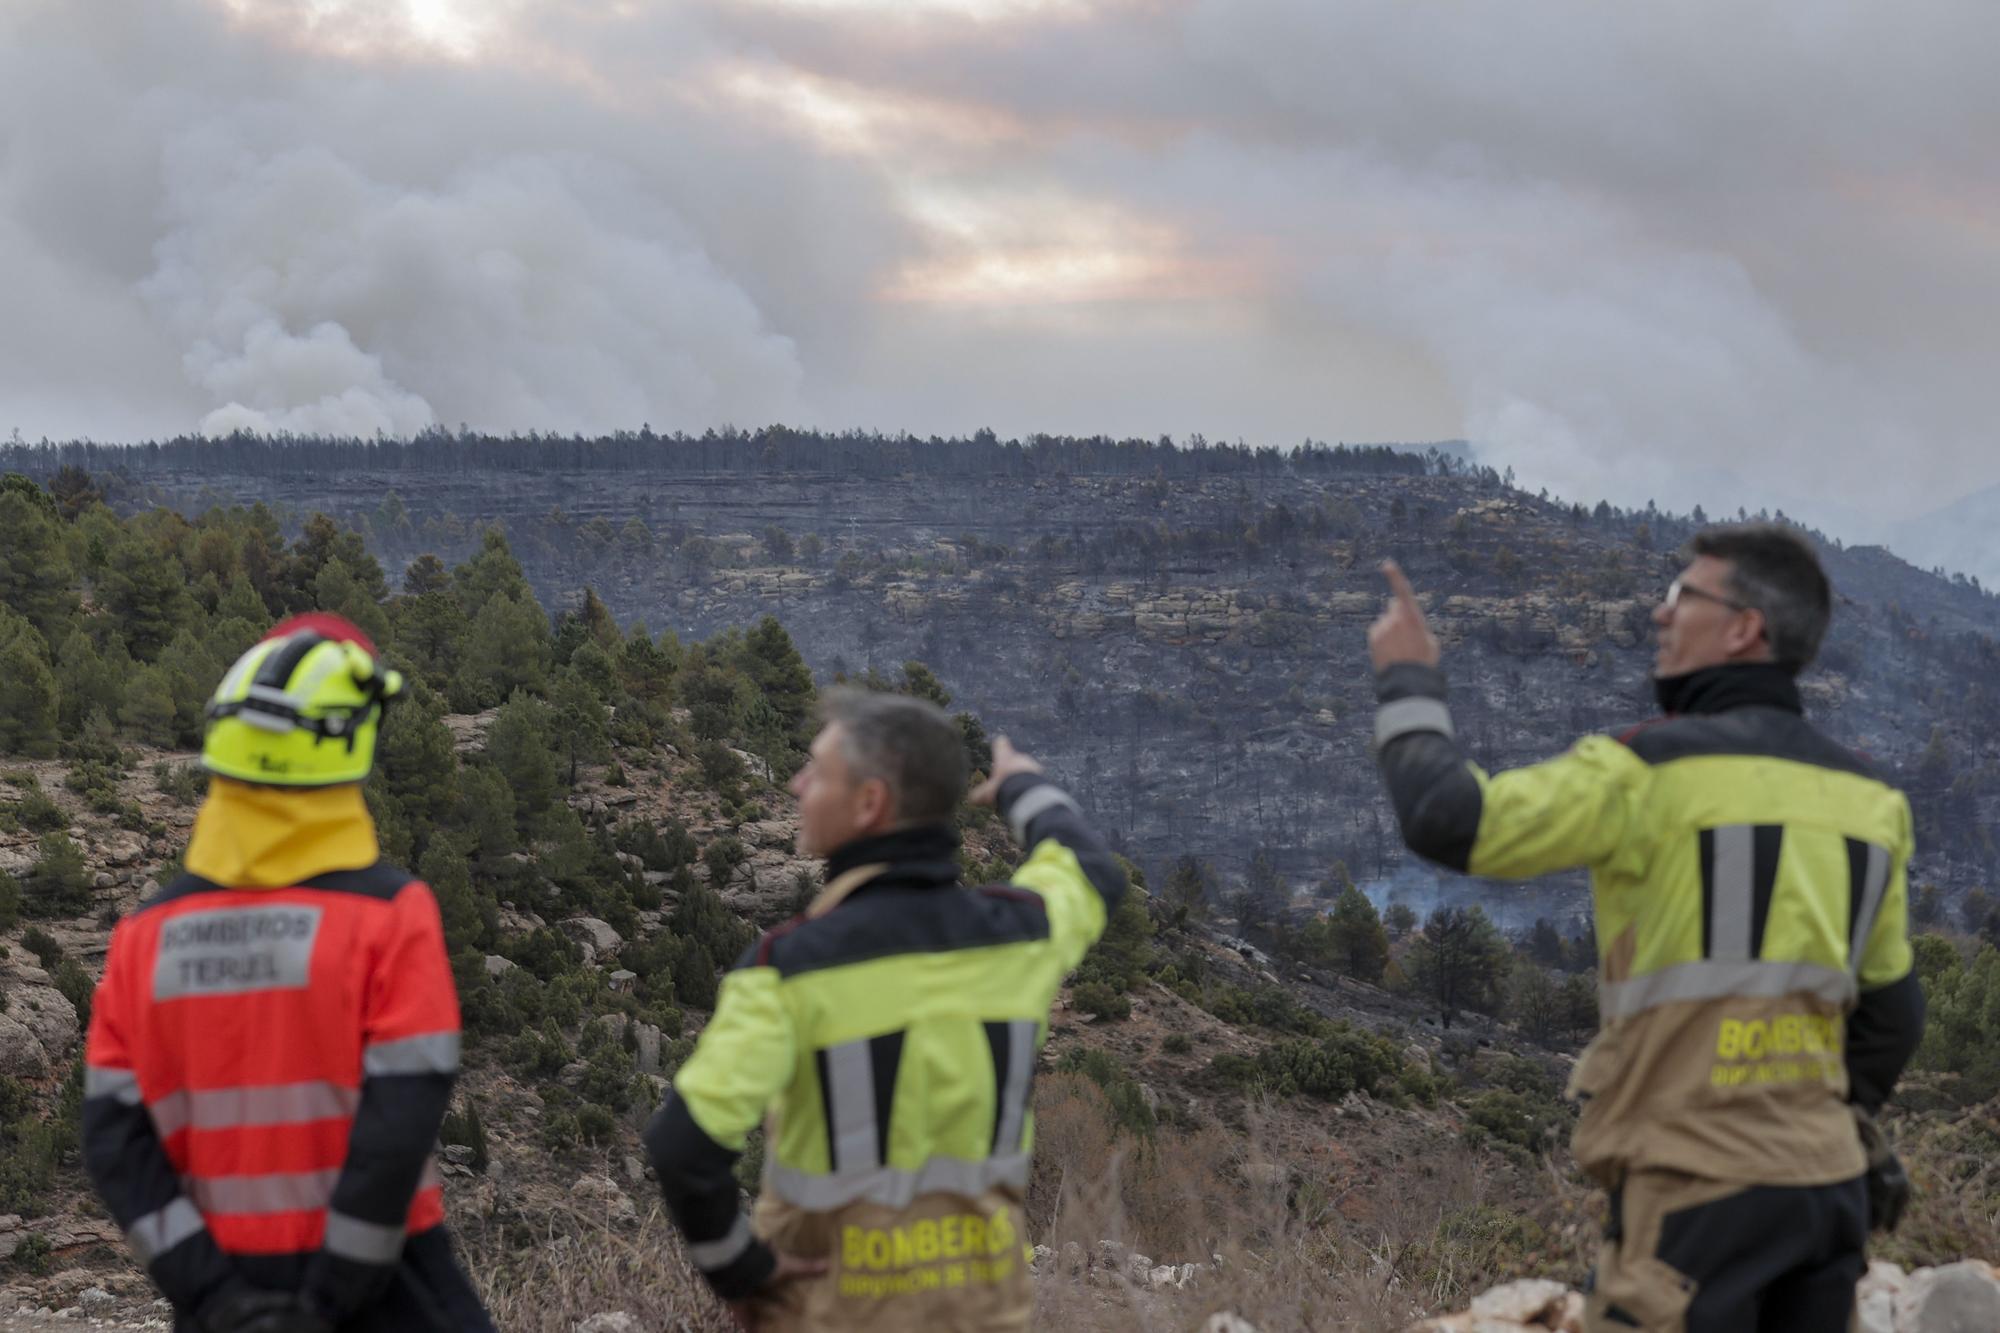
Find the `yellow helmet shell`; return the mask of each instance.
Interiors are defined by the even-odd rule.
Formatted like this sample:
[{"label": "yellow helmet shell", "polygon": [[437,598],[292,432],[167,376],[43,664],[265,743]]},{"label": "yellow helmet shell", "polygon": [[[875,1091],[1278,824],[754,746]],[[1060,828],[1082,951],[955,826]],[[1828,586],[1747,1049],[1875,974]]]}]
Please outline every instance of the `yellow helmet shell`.
[{"label": "yellow helmet shell", "polygon": [[341,618],[320,614],[289,620],[240,657],[225,675],[207,708],[209,720],[201,762],[210,773],[242,782],[279,787],[312,788],[362,782],[371,772],[384,705],[403,690],[403,676],[381,667],[366,636]]}]

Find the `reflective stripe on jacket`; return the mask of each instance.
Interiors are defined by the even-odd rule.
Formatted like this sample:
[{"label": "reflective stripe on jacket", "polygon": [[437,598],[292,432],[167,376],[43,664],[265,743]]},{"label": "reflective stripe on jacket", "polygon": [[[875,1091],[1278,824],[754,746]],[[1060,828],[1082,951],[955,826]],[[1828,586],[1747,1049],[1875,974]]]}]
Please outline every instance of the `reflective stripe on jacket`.
[{"label": "reflective stripe on jacket", "polygon": [[86,1050],[85,1163],[99,1192],[171,1302],[187,1314],[234,1269],[228,1256],[297,1257],[302,1278],[336,1315],[357,1309],[387,1286],[409,1236],[437,1227],[443,1218],[440,1181],[430,1155],[459,1064],[459,1013],[436,904],[426,884],[379,862],[365,869],[328,872],[282,888],[231,889],[188,873],[117,925],[95,1000]]},{"label": "reflective stripe on jacket", "polygon": [[[1864,1164],[1849,1110],[1848,1016],[1865,997],[1914,991],[1906,920],[1912,821],[1905,797],[1804,721],[1790,677],[1770,666],[1736,666],[1698,674],[1683,689],[1689,711],[1633,730],[1620,740],[1589,736],[1556,760],[1489,776],[1457,752],[1438,672],[1408,665],[1383,674],[1376,745],[1409,845],[1430,858],[1475,875],[1514,879],[1584,865],[1591,874],[1600,962],[1601,1032],[1577,1065],[1571,1091],[1586,1100],[1574,1143],[1579,1163],[1607,1179],[1642,1165],[1762,1184],[1820,1184],[1858,1176]],[[1880,1101],[1916,1042],[1904,1021],[1866,1071]]]},{"label": "reflective stripe on jacket", "polygon": [[[842,850],[828,866],[836,875],[807,914],[765,935],[725,979],[715,1013],[646,1138],[696,1266],[728,1297],[753,1292],[771,1272],[770,1247],[829,1258],[833,1273],[786,1296],[802,1326],[817,1328],[980,1328],[1025,1326],[1029,1301],[1021,1210],[1033,1141],[1032,1076],[1056,990],[1100,934],[1125,885],[1122,869],[1063,792],[1039,777],[1019,776],[1004,786],[999,804],[1029,855],[1009,884],[970,889],[958,884],[955,835],[945,828],[908,831]],[[728,1164],[769,1114],[764,1187],[755,1228],[740,1217]]]}]

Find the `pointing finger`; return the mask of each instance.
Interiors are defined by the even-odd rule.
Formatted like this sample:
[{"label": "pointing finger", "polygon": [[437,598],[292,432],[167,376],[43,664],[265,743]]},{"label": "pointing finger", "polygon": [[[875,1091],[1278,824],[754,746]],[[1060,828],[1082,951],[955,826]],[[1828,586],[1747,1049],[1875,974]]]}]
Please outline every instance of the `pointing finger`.
[{"label": "pointing finger", "polygon": [[1388,559],[1382,562],[1381,570],[1389,584],[1392,597],[1406,610],[1421,617],[1422,612],[1412,586],[1396,561]]}]

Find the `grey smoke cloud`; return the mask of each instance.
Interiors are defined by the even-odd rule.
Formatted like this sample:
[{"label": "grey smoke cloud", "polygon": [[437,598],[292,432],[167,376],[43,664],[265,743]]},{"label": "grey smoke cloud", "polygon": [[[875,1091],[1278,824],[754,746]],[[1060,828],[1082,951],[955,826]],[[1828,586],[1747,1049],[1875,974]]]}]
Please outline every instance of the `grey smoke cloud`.
[{"label": "grey smoke cloud", "polygon": [[[2000,478],[1988,441],[1990,367],[2000,356],[2000,86],[1987,75],[2000,9],[1964,0],[1903,11],[1855,0],[1749,10],[1722,0],[1630,7],[1575,0],[1438,8],[1391,0],[1106,0],[1014,5],[696,0],[611,6],[556,0],[477,6],[485,26],[458,51],[420,45],[398,0],[296,7],[265,0],[14,0],[0,19],[0,278],[29,316],[0,328],[0,409],[35,433],[158,434],[199,426],[406,432],[433,423],[564,430],[788,421],[912,430],[1068,430],[1253,439],[1470,437],[1531,484],[1587,500],[1784,508],[1861,540]],[[1920,557],[1933,532],[1894,529]]]},{"label": "grey smoke cloud", "polygon": [[[0,335],[0,401],[48,434],[168,434],[190,429],[409,434],[435,424],[566,431],[770,420],[798,412],[799,352],[675,206],[676,195],[729,185],[719,172],[700,182],[679,177],[673,159],[631,142],[642,126],[562,88],[553,107],[486,71],[421,61],[373,67],[356,55],[295,47],[194,0],[81,7],[31,3],[0,20],[0,79],[13,106],[0,215],[18,242],[2,261],[31,316]],[[384,7],[354,16],[364,31],[393,34]],[[78,105],[76,124],[47,109]]]},{"label": "grey smoke cloud", "polygon": [[188,375],[222,405],[202,418],[202,429],[408,435],[431,425],[472,419],[526,429],[611,429],[653,418],[703,422],[752,411],[781,417],[795,408],[800,369],[792,341],[770,330],[754,302],[703,253],[683,222],[620,171],[589,160],[519,155],[460,169],[434,185],[391,184],[326,147],[255,152],[219,133],[196,150],[169,156],[170,224],[140,292],[181,340]]}]

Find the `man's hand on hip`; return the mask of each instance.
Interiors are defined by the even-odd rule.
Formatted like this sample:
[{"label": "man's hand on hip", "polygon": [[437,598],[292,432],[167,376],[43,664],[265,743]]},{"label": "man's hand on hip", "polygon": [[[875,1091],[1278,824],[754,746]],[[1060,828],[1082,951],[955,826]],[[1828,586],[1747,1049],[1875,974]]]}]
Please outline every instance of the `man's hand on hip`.
[{"label": "man's hand on hip", "polygon": [[1440,659],[1439,643],[1430,630],[1410,583],[1394,560],[1385,560],[1380,567],[1392,592],[1387,606],[1367,632],[1372,665],[1378,673],[1393,665],[1410,662],[1435,667]]},{"label": "man's hand on hip", "polygon": [[1024,773],[1042,774],[1043,769],[1040,763],[1015,748],[1005,735],[995,737],[992,745],[993,757],[991,772],[987,779],[971,792],[968,799],[974,804],[991,805],[996,803],[1000,788],[1008,778]]}]

